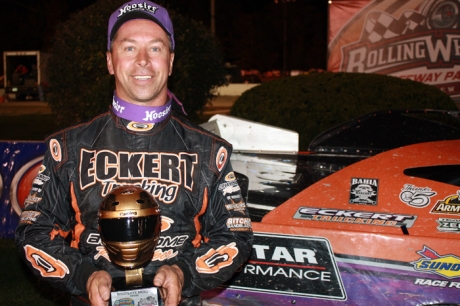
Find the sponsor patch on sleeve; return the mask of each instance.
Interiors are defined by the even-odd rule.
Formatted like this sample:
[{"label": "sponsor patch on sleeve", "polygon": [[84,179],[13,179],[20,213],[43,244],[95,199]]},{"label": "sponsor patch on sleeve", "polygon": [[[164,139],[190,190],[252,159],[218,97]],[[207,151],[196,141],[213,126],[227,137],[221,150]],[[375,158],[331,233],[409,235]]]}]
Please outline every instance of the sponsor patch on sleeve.
[{"label": "sponsor patch on sleeve", "polygon": [[26,245],[24,248],[26,254],[26,258],[34,268],[40,272],[41,276],[45,277],[60,278],[64,278],[69,272],[68,268],[62,261],[58,260],[47,253],[30,245]]},{"label": "sponsor patch on sleeve", "polygon": [[227,221],[227,228],[231,231],[249,231],[252,229],[252,225],[251,220],[250,218],[228,218]]},{"label": "sponsor patch on sleeve", "polygon": [[210,250],[205,254],[201,256],[196,259],[196,269],[199,273],[210,274],[214,274],[223,268],[224,268],[233,264],[233,259],[237,256],[238,252],[235,241],[229,244],[224,246],[220,246],[217,250],[213,249]]},{"label": "sponsor patch on sleeve", "polygon": [[37,211],[25,211],[21,213],[21,214],[19,222],[21,224],[30,224],[36,221],[37,217],[42,214],[41,213]]},{"label": "sponsor patch on sleeve", "polygon": [[49,145],[49,149],[52,157],[56,162],[60,162],[62,159],[62,152],[60,143],[55,139],[51,139]]},{"label": "sponsor patch on sleeve", "polygon": [[216,159],[216,165],[218,170],[221,171],[225,165],[228,158],[228,152],[226,148],[224,147],[220,147],[217,154]]}]

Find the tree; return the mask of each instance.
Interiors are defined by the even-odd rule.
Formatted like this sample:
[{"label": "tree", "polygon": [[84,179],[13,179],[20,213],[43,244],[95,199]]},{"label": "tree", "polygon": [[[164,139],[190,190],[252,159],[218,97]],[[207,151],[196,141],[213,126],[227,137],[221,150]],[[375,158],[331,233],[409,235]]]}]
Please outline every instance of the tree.
[{"label": "tree", "polygon": [[[107,24],[110,14],[125,2],[125,0],[101,0],[75,14],[67,21],[58,27],[51,51],[51,56],[47,64],[46,75],[50,84],[47,96],[47,100],[59,125],[62,126],[84,121],[108,109],[114,89],[114,79],[107,71],[106,62]],[[168,85],[184,105],[187,112],[192,119],[202,110],[209,99],[215,96],[214,89],[226,83],[223,56],[216,38],[203,26],[174,12],[169,10],[175,29],[176,52],[173,73]]]},{"label": "tree", "polygon": [[433,86],[413,81],[386,75],[357,73],[341,73],[326,72],[322,73],[311,73],[294,77],[288,77],[264,83],[245,92],[236,100],[229,115],[287,129],[293,130],[299,133],[299,150],[307,150],[309,144],[319,133],[355,118],[375,111],[393,109],[429,109],[458,110],[450,96]]}]

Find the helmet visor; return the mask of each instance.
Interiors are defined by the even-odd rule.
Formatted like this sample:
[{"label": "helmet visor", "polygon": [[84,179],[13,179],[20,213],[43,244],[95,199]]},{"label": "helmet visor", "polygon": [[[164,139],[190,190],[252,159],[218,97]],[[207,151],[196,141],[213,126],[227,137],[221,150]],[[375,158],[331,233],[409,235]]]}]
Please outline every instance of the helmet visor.
[{"label": "helmet visor", "polygon": [[99,219],[99,225],[102,238],[107,241],[122,242],[138,241],[152,238],[159,235],[160,231],[160,215],[150,215],[152,216],[138,217],[136,218],[132,217],[112,219]]}]

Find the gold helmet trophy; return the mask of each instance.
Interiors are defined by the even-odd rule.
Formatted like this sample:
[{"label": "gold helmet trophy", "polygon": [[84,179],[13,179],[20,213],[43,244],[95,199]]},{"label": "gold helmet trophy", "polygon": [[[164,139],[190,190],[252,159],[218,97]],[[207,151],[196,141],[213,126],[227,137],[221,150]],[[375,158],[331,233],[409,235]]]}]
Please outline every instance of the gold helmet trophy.
[{"label": "gold helmet trophy", "polygon": [[159,205],[150,193],[139,187],[132,185],[117,187],[106,195],[99,208],[99,230],[102,242],[108,253],[110,260],[125,271],[125,284],[120,286],[129,290],[112,292],[112,305],[124,305],[132,302],[137,306],[139,301],[147,299],[157,301],[156,305],[160,305],[161,301],[157,289],[151,284],[145,289],[143,285],[143,269],[152,259],[156,245],[159,239],[161,224],[160,209]]}]

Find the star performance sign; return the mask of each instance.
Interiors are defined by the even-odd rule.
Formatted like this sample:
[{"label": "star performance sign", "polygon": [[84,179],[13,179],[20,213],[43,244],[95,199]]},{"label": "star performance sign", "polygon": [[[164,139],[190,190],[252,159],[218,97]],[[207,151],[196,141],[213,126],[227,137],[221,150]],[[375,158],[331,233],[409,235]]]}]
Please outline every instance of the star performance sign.
[{"label": "star performance sign", "polygon": [[346,300],[346,294],[329,241],[323,238],[311,237],[303,237],[262,233],[254,233],[254,241],[252,255],[239,272],[235,273],[234,277],[223,286],[244,290],[255,291],[285,295],[311,297],[336,300]]}]

